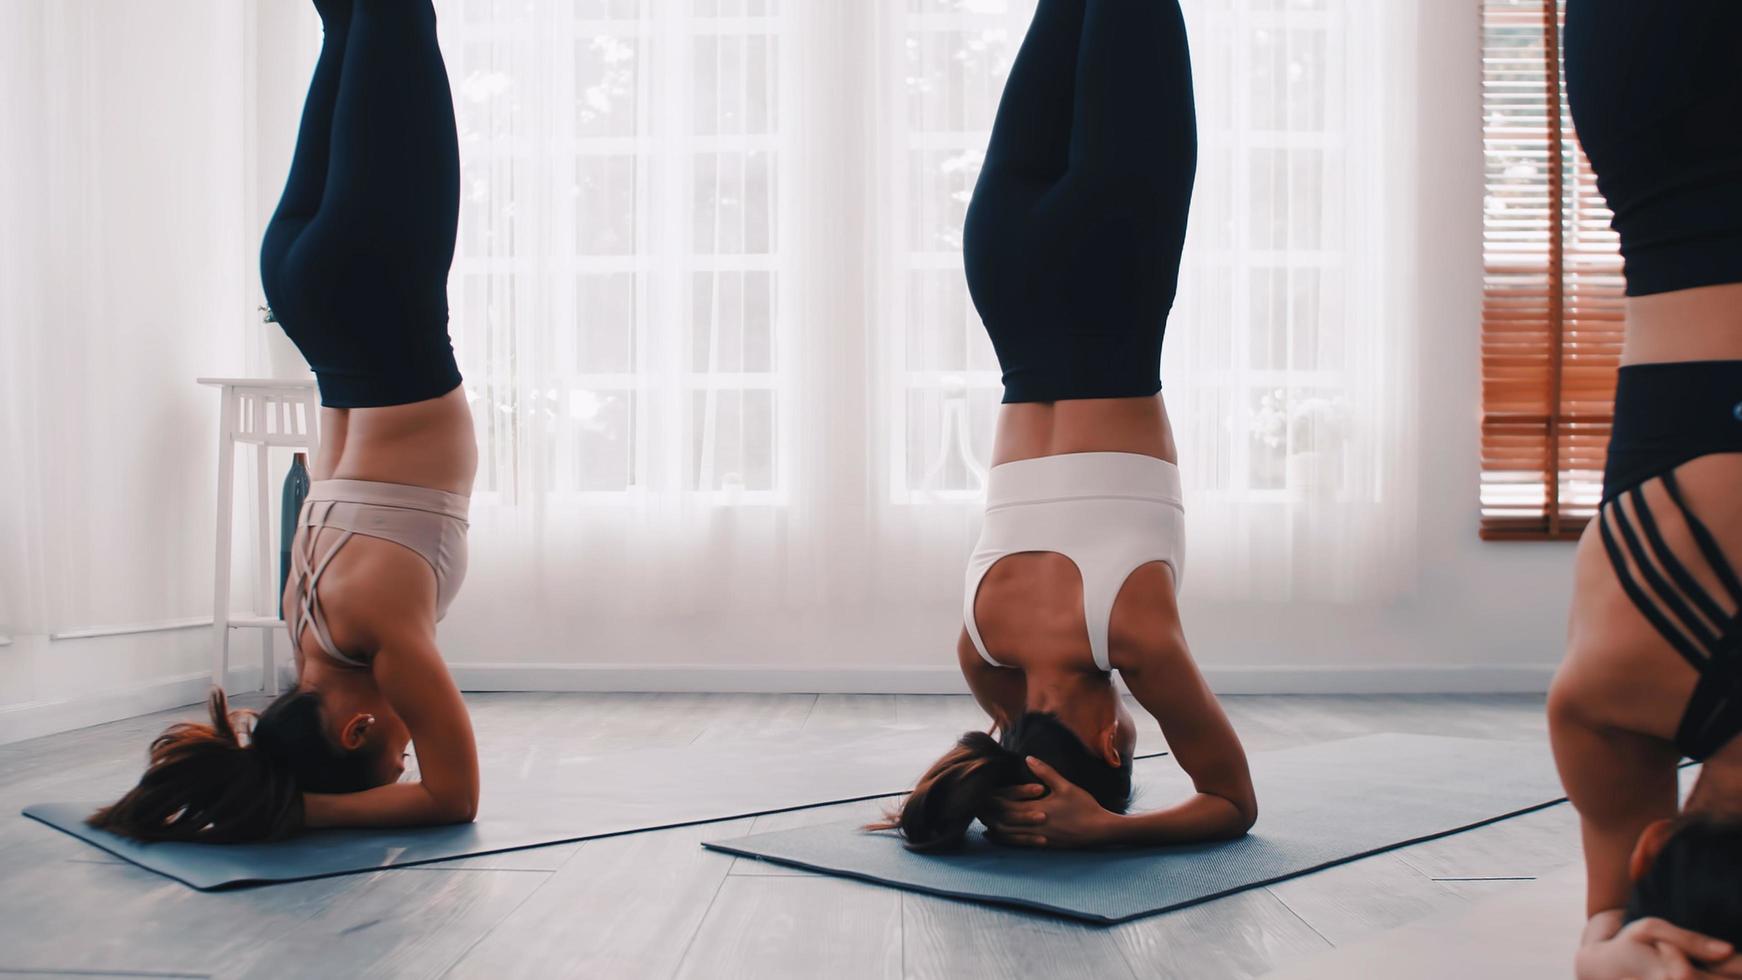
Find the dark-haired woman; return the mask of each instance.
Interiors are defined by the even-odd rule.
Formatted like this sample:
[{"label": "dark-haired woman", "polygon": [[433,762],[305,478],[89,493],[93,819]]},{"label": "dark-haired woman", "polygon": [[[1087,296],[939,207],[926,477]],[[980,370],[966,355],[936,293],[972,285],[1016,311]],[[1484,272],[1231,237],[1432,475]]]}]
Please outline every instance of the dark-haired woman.
[{"label": "dark-haired woman", "polygon": [[[1567,657],[1550,691],[1551,732],[1563,782],[1581,817],[1590,918],[1576,967],[1581,978],[1742,976],[1742,674],[1742,124],[1742,5],[1726,0],[1637,3],[1632,0],[1573,0],[1566,11],[1566,73],[1575,122],[1620,236],[1627,288],[1626,333],[1601,510],[1580,541]],[[1685,756],[1705,765],[1685,803],[1678,797],[1678,765]]]},{"label": "dark-haired woman", "polygon": [[[232,718],[220,691],[211,697],[211,725],[176,725],[153,743],[150,766],[135,789],[91,818],[93,825],[140,839],[235,841],[280,838],[306,827],[427,825],[471,820],[478,806],[479,774],[469,715],[436,647],[436,626],[464,577],[467,504],[477,463],[474,431],[447,331],[446,285],[458,219],[458,150],[451,98],[430,0],[316,0],[326,30],[285,192],[264,238],[261,275],[276,318],[315,370],[322,395],[323,441],[314,463],[314,482],[294,544],[294,569],[283,600],[299,673],[298,686],[251,719]],[[408,744],[416,742],[420,780],[402,783]]]},{"label": "dark-haired woman", "polygon": [[[1182,515],[1176,453],[1157,378],[1162,337],[1176,288],[1196,164],[1195,110],[1185,29],[1177,0],[1042,0],[1007,83],[966,223],[965,258],[969,288],[1000,359],[1006,391],[998,424],[984,529],[967,574],[959,663],[996,736],[970,732],[926,774],[889,822],[918,850],[955,846],[977,817],[1003,842],[1046,848],[1235,838],[1251,828],[1258,810],[1243,748],[1186,647],[1174,598],[1183,566]],[[1160,726],[1197,793],[1165,809],[1129,814],[1135,726],[1112,680],[1114,670]]]}]

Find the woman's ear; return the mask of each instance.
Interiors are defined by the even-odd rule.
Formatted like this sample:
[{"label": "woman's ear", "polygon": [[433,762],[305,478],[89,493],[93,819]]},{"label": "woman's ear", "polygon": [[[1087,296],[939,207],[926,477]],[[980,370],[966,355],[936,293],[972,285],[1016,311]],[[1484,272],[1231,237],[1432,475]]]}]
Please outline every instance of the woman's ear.
[{"label": "woman's ear", "polygon": [[364,746],[369,732],[376,720],[374,714],[360,713],[351,717],[341,729],[339,740],[341,746],[348,751],[356,751]]},{"label": "woman's ear", "polygon": [[1647,873],[1676,830],[1676,820],[1667,818],[1653,822],[1642,832],[1631,856],[1629,873],[1632,880],[1637,881]]},{"label": "woman's ear", "polygon": [[1096,736],[1095,749],[1109,766],[1119,768],[1122,764],[1122,757],[1119,747],[1119,724],[1117,718],[1109,724]]}]

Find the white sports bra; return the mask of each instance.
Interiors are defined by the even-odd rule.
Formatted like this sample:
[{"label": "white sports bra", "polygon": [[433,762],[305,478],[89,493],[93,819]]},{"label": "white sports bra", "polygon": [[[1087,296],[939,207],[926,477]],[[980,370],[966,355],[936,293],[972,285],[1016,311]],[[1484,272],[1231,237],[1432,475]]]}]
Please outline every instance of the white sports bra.
[{"label": "white sports bra", "polygon": [[1042,457],[999,465],[990,471],[986,512],[981,534],[966,571],[964,606],[965,629],[981,657],[994,666],[1003,666],[987,651],[974,617],[975,602],[983,577],[1001,558],[1018,553],[1049,552],[1063,555],[1077,566],[1082,579],[1084,612],[1093,662],[1103,671],[1111,671],[1108,634],[1112,609],[1120,589],[1133,570],[1154,561],[1170,565],[1177,587],[1184,570],[1184,519],[1179,472],[1176,465],[1150,456],[1124,453],[1083,453]]}]

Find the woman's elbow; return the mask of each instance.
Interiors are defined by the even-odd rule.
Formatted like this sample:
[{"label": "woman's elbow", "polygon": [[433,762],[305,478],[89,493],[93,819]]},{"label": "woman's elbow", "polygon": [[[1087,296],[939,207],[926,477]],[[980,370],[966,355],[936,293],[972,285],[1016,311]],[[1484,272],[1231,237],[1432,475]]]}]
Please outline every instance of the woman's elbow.
[{"label": "woman's elbow", "polygon": [[1228,838],[1233,839],[1245,836],[1256,824],[1259,812],[1255,795],[1249,792],[1230,800],[1234,813],[1229,825]]},{"label": "woman's elbow", "polygon": [[445,806],[441,809],[440,816],[442,824],[467,824],[475,821],[477,813],[477,804],[473,803],[461,803]]},{"label": "woman's elbow", "polygon": [[1247,801],[1247,804],[1239,808],[1238,832],[1236,836],[1244,836],[1256,825],[1258,818],[1258,808],[1257,803],[1255,799]]},{"label": "woman's elbow", "polygon": [[459,794],[435,800],[434,815],[439,824],[463,824],[475,822],[479,806],[479,796],[476,792],[468,794]]}]

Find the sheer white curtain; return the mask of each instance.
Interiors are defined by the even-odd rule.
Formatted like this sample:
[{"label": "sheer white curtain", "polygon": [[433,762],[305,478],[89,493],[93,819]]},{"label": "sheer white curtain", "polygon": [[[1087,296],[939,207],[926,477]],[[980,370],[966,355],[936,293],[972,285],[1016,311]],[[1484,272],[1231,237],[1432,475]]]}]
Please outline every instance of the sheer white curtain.
[{"label": "sheer white curtain", "polygon": [[[1004,77],[1033,9],[1031,0],[913,0],[867,5],[768,0],[441,0],[443,40],[458,107],[464,163],[461,247],[452,282],[453,325],[483,448],[467,599],[456,610],[450,643],[462,660],[930,662],[951,642],[960,568],[975,529],[999,391],[997,366],[962,284],[959,231]],[[1187,266],[1168,338],[1163,378],[1182,447],[1193,541],[1189,593],[1207,598],[1371,600],[1409,587],[1414,463],[1407,280],[1413,261],[1402,240],[1411,160],[1402,53],[1415,43],[1407,7],[1376,0],[1189,0],[1202,147]]]},{"label": "sheer white curtain", "polygon": [[[0,623],[0,634],[38,638],[57,631],[167,622],[210,614],[215,414],[213,396],[193,383],[197,375],[241,370],[254,288],[243,208],[243,14],[230,0],[194,0],[158,6],[74,0],[16,0],[0,5]],[[97,681],[119,684],[131,665]]]},{"label": "sheer white curtain", "polygon": [[467,0],[438,4],[458,113],[463,163],[460,252],[451,284],[454,335],[478,423],[483,462],[474,503],[473,562],[464,607],[456,607],[447,642],[463,660],[583,660],[621,662],[795,659],[809,649],[875,636],[879,581],[902,587],[913,555],[876,531],[863,286],[847,269],[864,256],[860,177],[850,173],[854,92],[837,85],[844,59],[864,59],[848,42],[851,6],[775,0],[583,0],[567,5]]},{"label": "sheer white curtain", "polygon": [[[1413,196],[1407,60],[1415,42],[1410,5],[1371,0],[1187,0],[1200,130],[1200,162],[1180,295],[1167,333],[1164,390],[1181,446],[1191,544],[1188,594],[1195,598],[1373,600],[1410,587],[1410,535],[1415,501],[1409,294],[1408,206]],[[878,331],[896,369],[885,414],[896,498],[937,507],[981,488],[998,392],[998,367],[965,291],[960,266],[961,224],[1004,78],[1034,6],[1024,0],[907,0],[882,35],[892,77],[900,82],[884,140],[890,248]]]},{"label": "sheer white curtain", "polygon": [[1413,6],[1388,0],[1257,0],[1232,4],[1205,1],[1187,4],[1194,48],[1202,148],[1185,273],[1164,359],[1164,373],[1187,477],[1193,589],[1224,597],[1352,601],[1381,599],[1413,589],[1416,488],[1413,207],[1414,195]]}]

